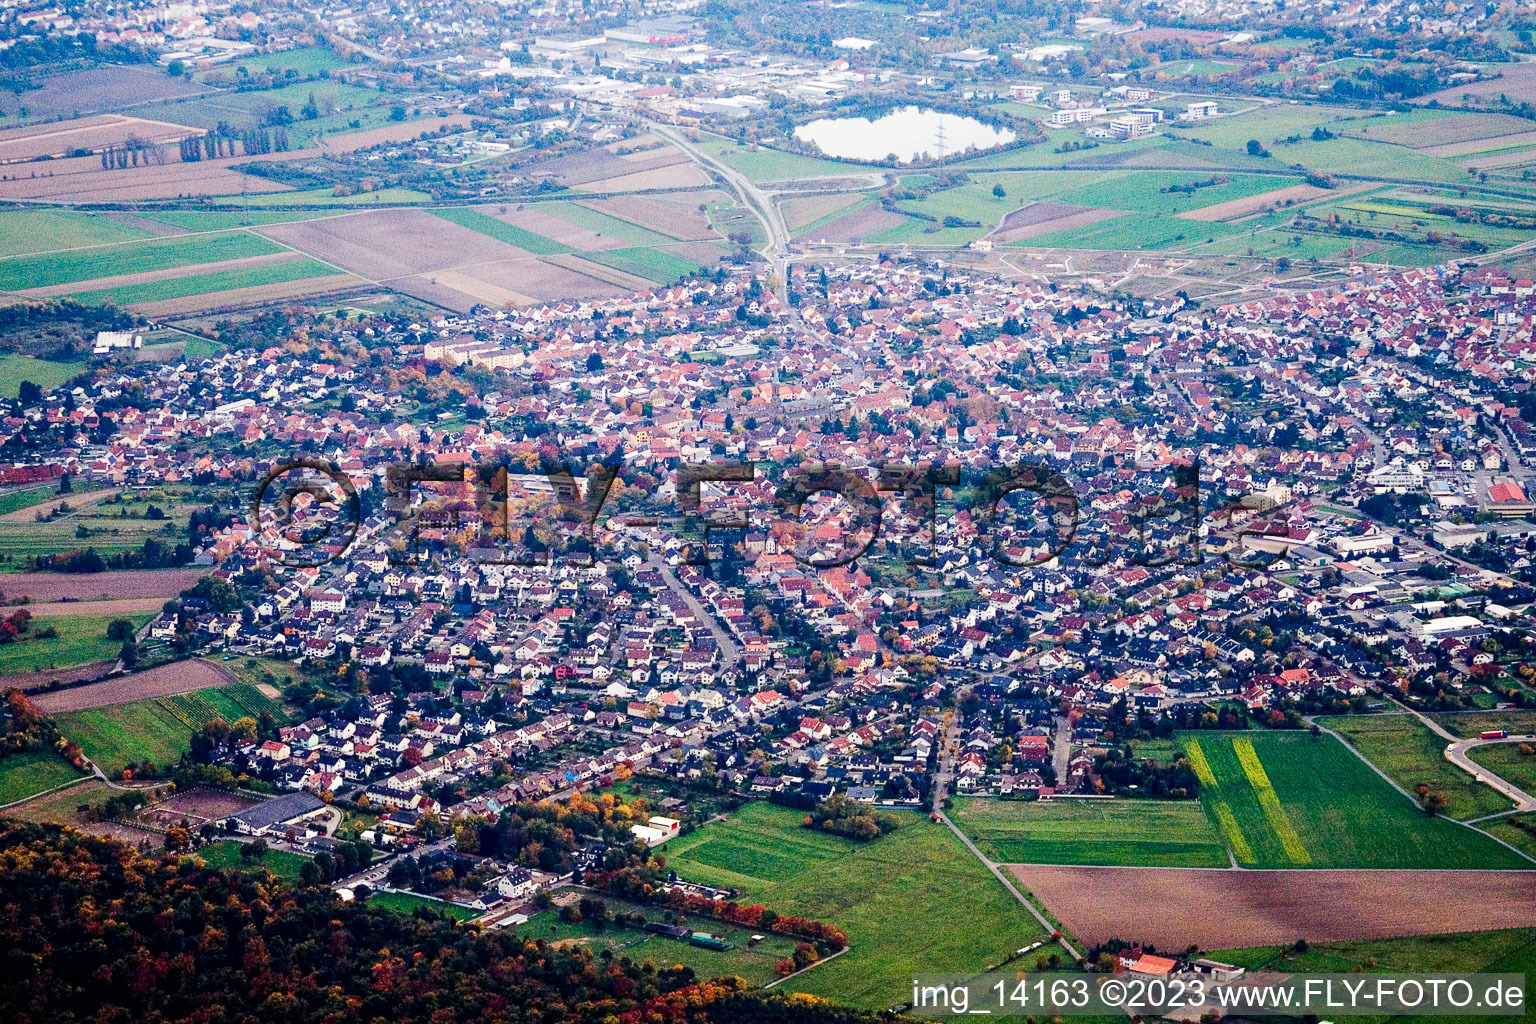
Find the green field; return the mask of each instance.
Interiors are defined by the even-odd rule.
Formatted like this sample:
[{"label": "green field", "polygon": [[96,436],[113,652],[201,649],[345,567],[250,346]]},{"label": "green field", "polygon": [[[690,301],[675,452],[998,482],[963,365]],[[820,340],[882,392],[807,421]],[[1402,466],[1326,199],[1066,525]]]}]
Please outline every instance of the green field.
[{"label": "green field", "polygon": [[1147,249],[1158,250],[1194,247],[1239,234],[1243,229],[1222,223],[1193,221],[1164,216],[1127,213],[1118,217],[1078,228],[1060,230],[1015,243],[1019,246],[1033,248],[1071,248],[1128,250]]},{"label": "green field", "polygon": [[73,297],[83,302],[96,303],[111,301],[119,305],[151,302],[197,295],[207,295],[239,288],[253,287],[341,274],[340,270],[308,257],[297,259],[167,279],[77,293]]},{"label": "green field", "polygon": [[699,271],[699,262],[674,255],[663,248],[633,247],[613,250],[596,250],[583,253],[585,259],[659,283],[668,283]]},{"label": "green field", "polygon": [[53,753],[40,751],[15,754],[0,760],[0,805],[9,804],[84,777],[72,767]]},{"label": "green field", "polygon": [[675,239],[593,208],[573,202],[558,202],[541,205],[540,210],[572,224],[587,228],[605,237],[619,240],[634,246],[664,246],[677,243]]},{"label": "green field", "polygon": [[398,892],[378,892],[369,897],[368,905],[401,913],[410,913],[419,908],[424,908],[447,915],[457,920],[467,921],[479,916],[480,912],[473,909],[408,893]]},{"label": "green field", "polygon": [[881,1008],[910,1001],[912,973],[935,968],[967,972],[1000,962],[1006,954],[1042,936],[1040,926],[945,827],[915,814],[902,814],[899,831],[867,845],[801,828],[802,813],[755,802],[735,813],[728,823],[712,823],[663,847],[669,865],[689,880],[738,887],[746,899],[780,912],[808,917],[835,925],[849,935],[849,952],[791,982],[787,987],[860,1007]]},{"label": "green field", "polygon": [[1510,802],[1446,760],[1443,755],[1447,743],[1409,714],[1333,717],[1319,719],[1320,724],[1341,734],[1369,760],[1405,789],[1412,791],[1421,784],[1445,794],[1447,801],[1445,812],[1448,817],[1464,820],[1509,809]]},{"label": "green field", "polygon": [[281,878],[297,881],[303,864],[309,862],[308,858],[287,851],[271,849],[258,861],[250,862],[244,861],[238,856],[244,844],[233,841],[220,841],[200,848],[196,853],[210,867],[219,869],[232,868],[264,868]]},{"label": "green field", "polygon": [[251,74],[273,71],[289,71],[301,76],[317,75],[347,67],[346,62],[334,51],[325,47],[311,46],[269,54],[260,54],[245,58],[235,63],[217,66],[193,76],[200,81],[212,76],[224,74],[239,77],[239,71],[243,70]]},{"label": "green field", "polygon": [[[1529,793],[1536,792],[1536,754],[1522,754],[1519,749],[1522,744],[1510,743],[1500,743],[1476,747],[1468,751],[1468,755],[1473,761],[1500,776],[1517,787]],[[1508,809],[1507,801],[1498,810]]]},{"label": "green field", "polygon": [[[608,926],[600,932],[589,920],[574,924],[562,921],[557,911],[547,911],[534,916],[516,930],[531,939],[578,944],[596,953],[606,950],[640,963],[651,962],[658,970],[684,964],[706,978],[738,976],[757,986],[775,979],[777,963],[791,956],[799,940],[768,932],[764,941],[753,948],[749,941],[755,930],[697,917],[679,923],[693,930],[721,936],[735,948],[725,951],[710,950],[665,936]],[[613,912],[631,913],[641,908],[609,897],[602,898]],[[648,921],[665,921],[664,909],[645,908]]]},{"label": "green field", "polygon": [[[105,634],[108,624],[116,618],[127,618],[138,628],[151,618],[150,613],[107,615],[35,617],[25,638],[9,644],[0,644],[0,676],[43,670],[60,669],[99,661],[116,659],[122,644],[106,640]],[[51,638],[34,636],[38,631],[49,626],[57,629],[59,635]]]},{"label": "green field", "polygon": [[433,215],[537,255],[550,255],[574,252],[574,248],[470,208],[457,207],[432,210]]},{"label": "green field", "polygon": [[60,362],[40,359],[15,353],[8,353],[0,357],[0,397],[14,398],[18,395],[21,381],[30,381],[46,391],[55,388],[86,369],[85,362]]},{"label": "green field", "polygon": [[[1382,973],[1405,974],[1444,973],[1513,973],[1526,975],[1527,1005],[1536,975],[1536,927],[1469,933],[1420,936],[1388,939],[1311,943],[1303,953],[1288,948],[1268,947],[1211,951],[1209,957],[1248,968],[1283,973]],[[1328,1018],[1361,1023],[1412,1020],[1424,1024],[1462,1024],[1470,1018],[1454,1015],[1398,1017],[1329,1014]],[[1523,1012],[1476,1018],[1489,1024],[1519,1024],[1527,1019]]]},{"label": "green field", "polygon": [[42,485],[29,485],[0,494],[0,516],[41,504],[59,497],[57,483],[52,482]]},{"label": "green field", "polygon": [[218,231],[265,224],[290,222],[316,218],[316,214],[309,212],[272,210],[211,211],[193,210],[158,210],[143,212],[143,217],[192,231]]},{"label": "green field", "polygon": [[1433,714],[1429,717],[1446,730],[1459,737],[1470,738],[1478,736],[1481,732],[1502,729],[1513,735],[1536,734],[1536,709],[1507,709],[1476,712],[1462,712]]},{"label": "green field", "polygon": [[[172,547],[182,535],[190,516],[199,503],[179,500],[174,493],[166,493],[165,497],[145,502],[121,502],[114,499],[100,500],[100,495],[71,502],[74,511],[39,522],[24,514],[19,521],[0,522],[0,571],[26,571],[32,569],[35,557],[92,548],[102,555],[140,548],[148,538],[154,537]],[[166,516],[162,519],[146,519],[147,504],[156,504]]]},{"label": "green field", "polygon": [[79,743],[87,755],[111,776],[146,759],[159,767],[173,762],[189,749],[191,733],[216,717],[231,722],[241,717],[258,717],[264,709],[283,722],[282,708],[247,684],[234,684],[179,695],[55,715],[61,733]]},{"label": "green field", "polygon": [[1265,868],[1326,867],[1393,868],[1526,868],[1531,864],[1486,837],[1443,818],[1429,818],[1336,739],[1299,732],[1258,732],[1250,734],[1204,733],[1183,735],[1184,747],[1202,780],[1202,799],[1242,865]]},{"label": "green field", "polygon": [[1210,824],[1199,801],[1103,800],[1004,801],[987,798],[957,798],[951,817],[992,859],[1001,862],[1129,866],[1224,867],[1229,863],[1221,834]]},{"label": "green field", "polygon": [[756,181],[852,174],[860,172],[861,166],[789,153],[769,148],[756,148],[712,135],[705,135],[695,144],[699,149],[731,166]]},{"label": "green field", "polygon": [[1513,815],[1480,823],[1479,826],[1492,835],[1536,859],[1536,812],[1522,815]]},{"label": "green field", "polygon": [[14,257],[0,260],[0,290],[13,291],[62,285],[104,277],[148,272],[269,254],[285,251],[280,246],[247,232],[233,232],[105,246],[63,252]]},{"label": "green field", "polygon": [[35,210],[12,210],[0,212],[0,257],[129,241],[149,237],[147,232],[114,223],[105,216],[66,210],[39,209]]}]

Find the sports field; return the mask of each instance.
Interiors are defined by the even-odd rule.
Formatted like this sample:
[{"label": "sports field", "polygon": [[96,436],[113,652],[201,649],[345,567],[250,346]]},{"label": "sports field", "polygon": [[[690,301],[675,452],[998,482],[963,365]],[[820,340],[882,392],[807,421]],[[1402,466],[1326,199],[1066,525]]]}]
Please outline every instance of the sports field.
[{"label": "sports field", "polygon": [[957,798],[951,817],[990,857],[998,862],[1171,867],[1226,867],[1228,860],[1222,836],[1209,822],[1200,801],[1058,799],[1046,802],[1005,801],[988,798]]},{"label": "sports field", "polygon": [[1184,734],[1184,748],[1202,782],[1202,800],[1242,866],[1269,868],[1322,867],[1394,868],[1530,868],[1531,864],[1488,838],[1443,818],[1429,818],[1336,739],[1297,732]]},{"label": "sports field", "polygon": [[191,733],[218,717],[230,722],[242,717],[259,717],[264,709],[280,722],[284,719],[280,705],[248,684],[239,683],[177,695],[55,715],[61,733],[79,743],[87,755],[110,775],[147,760],[160,767],[175,761],[189,749]]},{"label": "sports field", "polygon": [[1508,809],[1511,803],[1490,788],[1474,781],[1469,774],[1457,768],[1445,759],[1443,752],[1447,744],[1410,714],[1321,718],[1320,724],[1341,734],[1374,764],[1411,793],[1421,784],[1446,795],[1445,815],[1464,820]]},{"label": "sports field", "polygon": [[867,845],[801,828],[803,813],[752,802],[723,823],[714,823],[666,845],[667,864],[688,880],[738,887],[743,898],[777,911],[824,921],[847,932],[850,951],[790,983],[786,987],[866,1008],[883,1008],[910,1001],[912,973],[943,966],[950,971],[978,970],[1001,961],[1006,954],[1041,937],[1042,928],[945,827],[916,814],[902,813],[899,831]]}]

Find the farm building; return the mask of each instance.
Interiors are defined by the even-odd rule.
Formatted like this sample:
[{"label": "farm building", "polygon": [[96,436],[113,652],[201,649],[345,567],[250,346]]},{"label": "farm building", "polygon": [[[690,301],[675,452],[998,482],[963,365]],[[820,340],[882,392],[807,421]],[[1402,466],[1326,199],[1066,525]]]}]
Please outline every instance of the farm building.
[{"label": "farm building", "polygon": [[246,835],[261,836],[275,834],[326,806],[321,800],[307,792],[295,792],[251,807],[232,815],[228,820],[233,822],[237,831]]}]

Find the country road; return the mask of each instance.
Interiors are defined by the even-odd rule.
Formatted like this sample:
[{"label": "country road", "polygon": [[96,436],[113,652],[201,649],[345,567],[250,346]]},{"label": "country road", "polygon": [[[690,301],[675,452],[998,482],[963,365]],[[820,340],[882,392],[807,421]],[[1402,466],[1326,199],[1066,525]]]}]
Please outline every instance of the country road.
[{"label": "country road", "polygon": [[1393,699],[1394,704],[1416,718],[1436,735],[1449,742],[1443,752],[1446,759],[1512,801],[1516,806],[1512,811],[1499,814],[1518,813],[1536,810],[1536,798],[1485,767],[1479,765],[1466,755],[1466,751],[1485,744],[1515,742],[1536,742],[1536,736],[1528,735],[1512,736],[1501,739],[1461,738],[1449,732],[1428,716]]}]

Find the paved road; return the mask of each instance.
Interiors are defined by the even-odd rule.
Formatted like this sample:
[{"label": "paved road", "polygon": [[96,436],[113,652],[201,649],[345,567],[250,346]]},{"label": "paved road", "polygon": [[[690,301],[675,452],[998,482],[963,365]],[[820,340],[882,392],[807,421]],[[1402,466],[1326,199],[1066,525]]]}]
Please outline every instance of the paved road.
[{"label": "paved road", "polygon": [[1479,738],[1464,739],[1454,735],[1426,715],[1393,699],[1393,703],[1415,717],[1434,733],[1450,743],[1444,750],[1444,756],[1458,767],[1472,775],[1476,780],[1488,785],[1515,803],[1514,813],[1536,810],[1536,798],[1468,757],[1466,751],[1476,747],[1493,743],[1526,742],[1536,742],[1536,736],[1529,735],[1511,736],[1497,740],[1486,740]]},{"label": "paved road", "polygon": [[761,190],[750,178],[694,145],[683,133],[664,125],[652,123],[652,129],[690,154],[694,160],[714,171],[729,184],[764,226],[768,239],[760,252],[769,262],[771,271],[778,283],[776,292],[781,303],[788,304],[788,275],[787,256],[789,245],[789,233],[780,211],[770,196]]},{"label": "paved road", "polygon": [[681,598],[699,621],[710,631],[721,651],[724,660],[721,671],[728,671],[735,668],[741,661],[742,651],[736,641],[718,620],[678,578],[669,566],[653,553],[648,560],[648,567],[660,573],[672,591]]},{"label": "paved road", "polygon": [[1485,783],[1515,803],[1515,813],[1526,812],[1536,810],[1536,798],[1471,759],[1466,752],[1471,749],[1491,744],[1525,742],[1536,742],[1536,737],[1530,734],[1489,740],[1477,738],[1456,740],[1444,749],[1445,757],[1459,768],[1472,774],[1476,780]]}]

